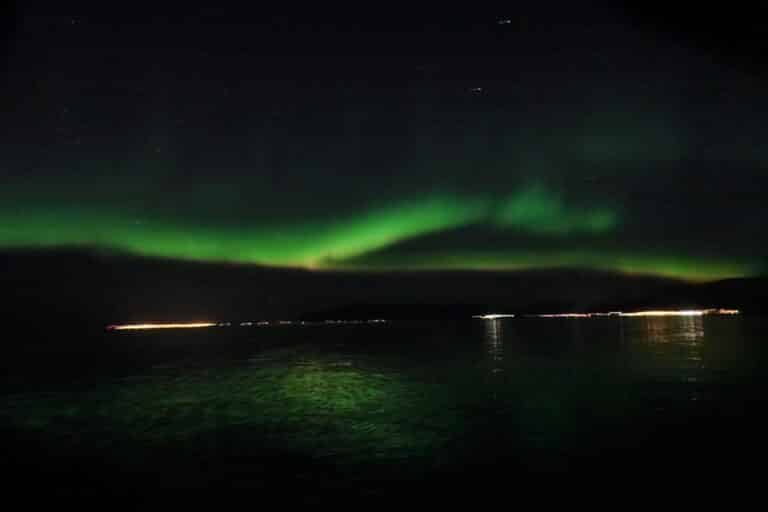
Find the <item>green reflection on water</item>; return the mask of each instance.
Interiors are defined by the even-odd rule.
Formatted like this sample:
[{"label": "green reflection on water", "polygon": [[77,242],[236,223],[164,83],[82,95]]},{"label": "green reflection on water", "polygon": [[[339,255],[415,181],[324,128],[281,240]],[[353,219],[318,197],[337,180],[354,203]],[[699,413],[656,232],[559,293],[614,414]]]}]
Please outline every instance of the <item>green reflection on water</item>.
[{"label": "green reflection on water", "polygon": [[[410,471],[437,467],[464,471],[468,465],[501,460],[534,469],[566,469],[573,457],[589,457],[607,448],[637,444],[664,425],[685,425],[740,397],[739,387],[727,388],[729,375],[744,366],[745,354],[735,353],[733,360],[707,346],[705,330],[710,329],[730,347],[739,346],[735,320],[665,319],[606,321],[498,321],[482,324],[484,344],[454,342],[431,346],[428,342],[398,345],[390,351],[374,345],[332,351],[317,345],[301,345],[262,352],[245,367],[178,368],[134,378],[98,383],[81,391],[17,395],[0,398],[0,423],[19,432],[34,433],[48,445],[101,450],[116,459],[134,450],[145,454],[157,447],[169,447],[204,458],[220,456],[253,457],[292,455],[350,469],[378,460],[392,468],[408,467]],[[392,340],[402,335],[392,330]]]},{"label": "green reflection on water", "polygon": [[439,400],[424,400],[423,391],[408,385],[399,374],[378,372],[330,361],[313,361],[251,369],[221,368],[169,376],[157,376],[119,381],[83,392],[30,394],[7,398],[0,406],[0,415],[17,428],[66,438],[73,443],[83,443],[96,438],[101,442],[134,442],[163,444],[194,441],[209,442],[209,435],[236,437],[240,450],[259,452],[265,449],[298,452],[315,456],[337,456],[387,458],[418,457],[446,441],[450,430],[443,427],[457,422],[455,412],[442,406]]}]

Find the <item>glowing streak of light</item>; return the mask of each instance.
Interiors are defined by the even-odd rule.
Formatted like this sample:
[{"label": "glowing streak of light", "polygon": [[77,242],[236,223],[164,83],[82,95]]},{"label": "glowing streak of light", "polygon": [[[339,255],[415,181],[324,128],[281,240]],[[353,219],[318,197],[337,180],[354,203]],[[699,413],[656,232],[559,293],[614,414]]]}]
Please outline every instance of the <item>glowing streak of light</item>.
[{"label": "glowing streak of light", "polygon": [[163,329],[197,328],[204,328],[217,326],[218,324],[210,322],[197,322],[195,323],[153,323],[131,324],[111,325],[106,328],[109,330],[140,330]]},{"label": "glowing streak of light", "polygon": [[[106,330],[139,330],[162,329],[191,328],[220,327],[233,327],[233,322],[196,322],[194,323],[155,323],[125,324],[107,325]],[[333,325],[340,324],[345,325],[368,324],[377,324],[389,322],[384,319],[371,319],[369,320],[329,320],[312,322],[304,321],[281,320],[265,321],[244,321],[234,324],[241,327],[248,327],[259,326],[259,327],[295,325]]]},{"label": "glowing streak of light", "polygon": [[[708,315],[737,315],[741,312],[736,309],[704,309],[702,310],[652,310],[629,312],[616,311],[604,312],[595,312],[579,313],[575,312],[561,313],[524,315],[526,316],[540,318],[581,318],[604,317],[698,317]],[[515,318],[514,314],[487,314],[483,315],[474,315],[473,318],[488,320],[493,320],[501,318]]]},{"label": "glowing streak of light", "polygon": [[707,310],[683,310],[675,311],[653,310],[645,311],[622,313],[619,316],[632,317],[654,317],[677,316],[702,316],[710,312]]}]

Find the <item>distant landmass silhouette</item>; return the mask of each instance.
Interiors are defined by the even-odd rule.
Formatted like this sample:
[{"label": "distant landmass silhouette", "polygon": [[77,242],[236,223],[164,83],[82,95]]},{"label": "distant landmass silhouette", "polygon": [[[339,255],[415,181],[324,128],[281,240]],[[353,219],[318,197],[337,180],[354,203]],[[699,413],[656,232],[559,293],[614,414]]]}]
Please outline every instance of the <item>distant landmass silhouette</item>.
[{"label": "distant landmass silhouette", "polygon": [[460,317],[487,312],[520,313],[545,313],[626,310],[645,308],[723,307],[740,309],[746,314],[766,311],[768,304],[767,277],[693,283],[650,276],[626,275],[577,269],[565,269],[512,272],[460,271],[369,273],[333,272],[267,268],[258,266],[181,262],[83,250],[54,251],[6,251],[0,254],[0,272],[6,315],[46,322],[40,318],[104,327],[107,323],[138,321],[168,321],[357,318],[429,318]]}]

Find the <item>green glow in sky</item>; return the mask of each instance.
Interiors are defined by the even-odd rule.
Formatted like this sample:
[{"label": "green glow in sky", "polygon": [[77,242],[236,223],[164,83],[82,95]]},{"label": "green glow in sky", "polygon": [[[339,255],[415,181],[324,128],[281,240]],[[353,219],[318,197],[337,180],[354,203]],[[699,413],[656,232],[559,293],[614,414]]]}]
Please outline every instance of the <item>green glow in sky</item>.
[{"label": "green glow in sky", "polygon": [[[764,84],[734,61],[710,58],[690,41],[667,42],[645,37],[625,16],[593,25],[596,13],[584,13],[585,23],[552,24],[563,45],[547,30],[518,30],[457,19],[455,30],[436,29],[428,35],[412,20],[390,34],[376,30],[363,36],[381,59],[369,59],[333,50],[320,60],[323,36],[338,41],[339,25],[317,26],[307,46],[276,25],[259,32],[266,45],[243,33],[258,51],[281,51],[258,63],[214,56],[231,53],[231,41],[215,37],[201,62],[196,38],[179,45],[194,29],[153,24],[158,45],[139,45],[120,37],[106,45],[83,44],[113,36],[101,31],[112,22],[65,24],[72,39],[56,37],[55,58],[40,50],[50,48],[50,23],[26,24],[9,65],[8,113],[0,163],[0,248],[85,248],[159,258],[349,272],[405,270],[516,270],[571,267],[702,280],[759,275],[768,269],[767,215],[768,159],[763,113],[768,107]],[[553,14],[535,11],[545,27]],[[96,62],[121,63],[116,68],[93,66]],[[462,47],[462,58],[447,50],[457,44]],[[224,32],[240,30],[235,22]]]},{"label": "green glow in sky", "polygon": [[[555,192],[539,184],[521,186],[509,194],[487,195],[432,194],[420,199],[401,200],[325,218],[307,218],[302,221],[263,221],[253,217],[211,220],[187,205],[173,216],[158,213],[138,219],[130,210],[102,203],[90,208],[85,202],[61,205],[0,210],[0,247],[62,247],[79,246],[124,251],[139,255],[201,261],[249,263],[262,265],[319,269],[372,270],[423,270],[436,269],[517,270],[554,267],[574,267],[652,274],[692,279],[706,279],[748,275],[754,270],[745,263],[670,254],[662,250],[640,253],[627,250],[606,250],[593,244],[595,237],[604,241],[621,232],[623,213],[600,204],[574,205]],[[469,242],[450,251],[436,250],[416,255],[397,251],[398,245],[425,236],[441,236],[459,228],[492,229],[506,236],[526,236],[546,240],[561,239],[569,244],[567,248],[549,249],[512,244],[492,249],[475,247]]]},{"label": "green glow in sky", "polygon": [[591,209],[582,211],[576,209],[568,208],[560,198],[540,186],[533,186],[522,189],[508,198],[501,206],[494,219],[500,226],[507,226],[542,235],[563,235],[580,232],[603,233],[610,231],[616,228],[619,222],[617,213],[607,209]]},{"label": "green glow in sky", "polygon": [[224,261],[279,266],[318,267],[331,260],[339,261],[392,245],[408,238],[462,226],[482,219],[487,211],[488,201],[444,197],[414,202],[405,202],[388,207],[363,212],[353,217],[321,221],[310,219],[302,224],[233,226],[229,225],[209,226],[188,222],[153,220],[138,223],[130,218],[124,218],[112,212],[94,212],[76,209],[53,212],[46,211],[18,214],[6,212],[0,230],[0,245],[10,247],[91,246],[122,250],[143,255],[206,261]]},{"label": "green glow in sky", "polygon": [[415,270],[476,270],[519,271],[531,269],[579,268],[633,274],[652,275],[696,281],[705,281],[757,274],[760,270],[759,266],[750,262],[677,255],[664,255],[642,252],[587,250],[569,250],[551,251],[522,249],[491,252],[460,252],[418,255],[378,254],[364,260],[344,262],[342,265],[349,269],[389,271],[401,269]]}]

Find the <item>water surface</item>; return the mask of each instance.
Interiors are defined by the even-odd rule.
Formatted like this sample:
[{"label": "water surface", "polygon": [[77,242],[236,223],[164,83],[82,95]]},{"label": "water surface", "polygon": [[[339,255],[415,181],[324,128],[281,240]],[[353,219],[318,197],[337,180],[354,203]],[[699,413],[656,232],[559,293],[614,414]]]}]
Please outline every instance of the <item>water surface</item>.
[{"label": "water surface", "polygon": [[156,493],[279,492],[297,501],[325,501],[335,496],[389,497],[411,493],[445,497],[514,481],[653,473],[658,477],[694,480],[746,470],[745,458],[759,458],[763,452],[766,322],[760,317],[667,317],[663,318],[509,319],[363,325],[242,327],[156,332],[108,333],[78,350],[41,353],[9,380],[0,399],[0,423],[4,430],[9,464],[20,484],[34,484],[50,493],[83,496],[106,494],[141,500]]}]

